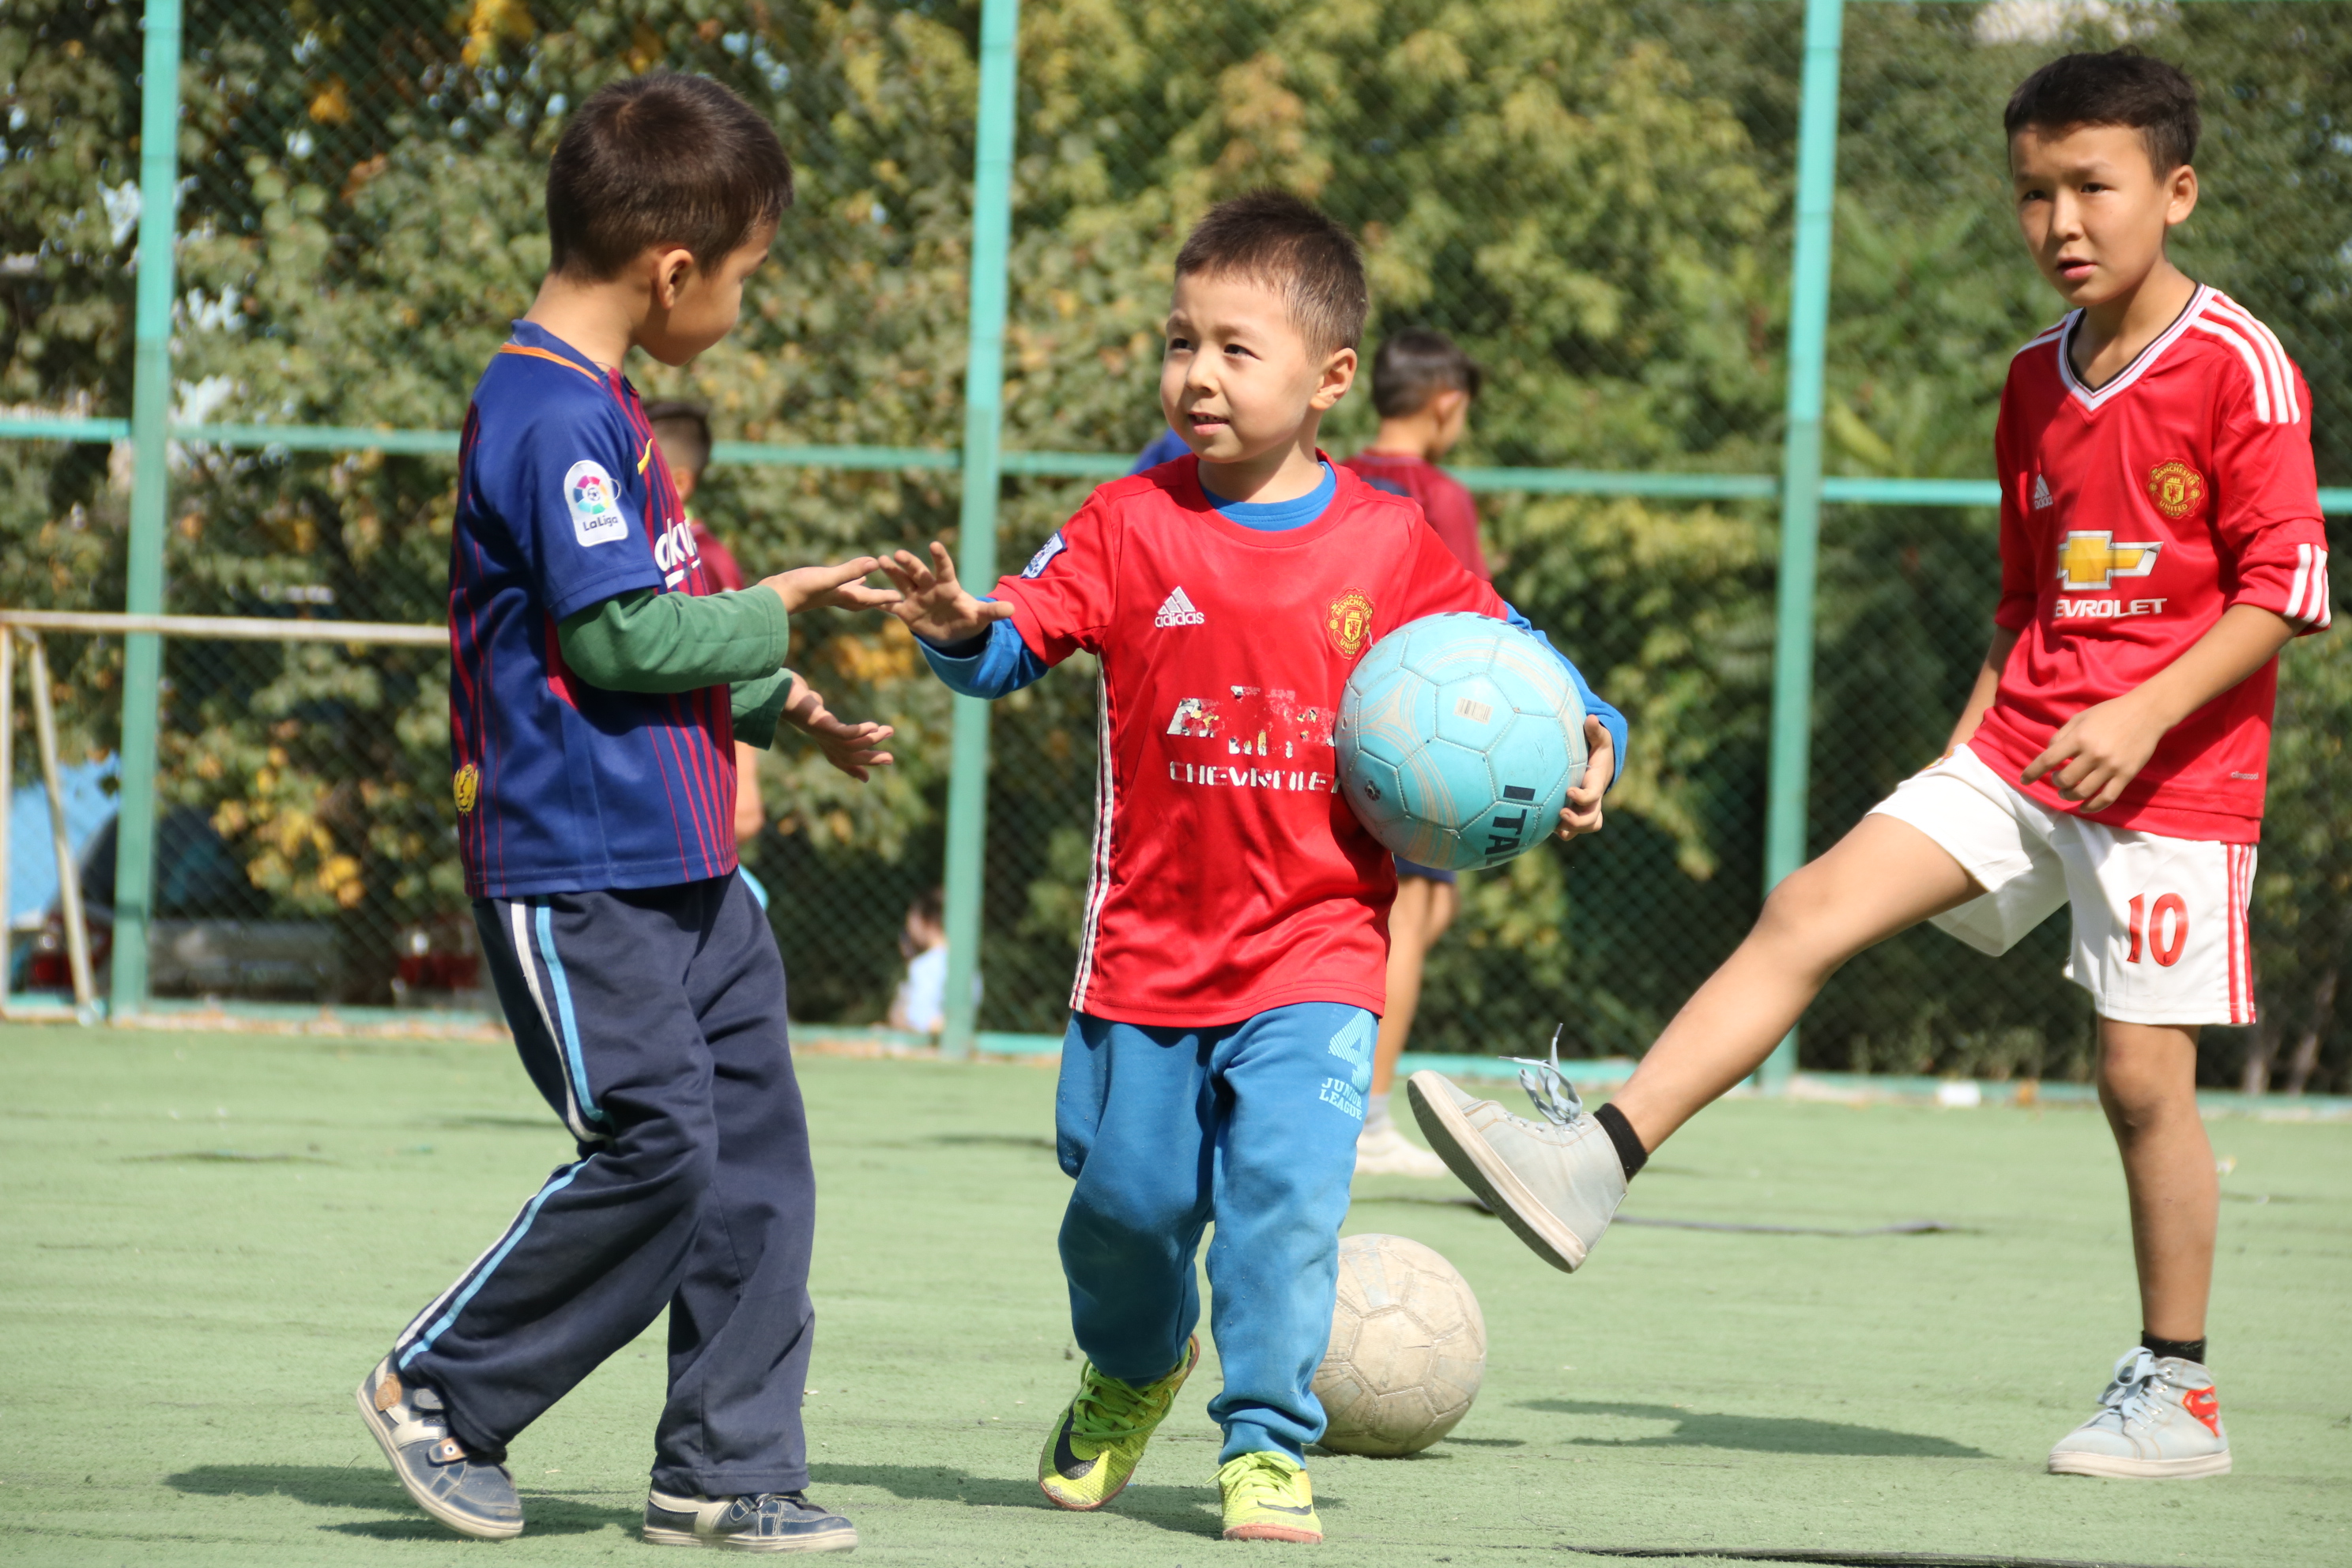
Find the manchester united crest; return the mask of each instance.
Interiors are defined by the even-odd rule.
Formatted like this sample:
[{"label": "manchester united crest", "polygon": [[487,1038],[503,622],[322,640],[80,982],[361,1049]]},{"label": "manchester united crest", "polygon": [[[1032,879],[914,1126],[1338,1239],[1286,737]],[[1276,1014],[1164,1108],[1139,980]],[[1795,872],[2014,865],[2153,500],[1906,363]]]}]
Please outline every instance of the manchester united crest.
[{"label": "manchester united crest", "polygon": [[1350,588],[1341,593],[1331,604],[1327,613],[1326,626],[1332,644],[1344,657],[1354,658],[1362,651],[1371,638],[1374,607],[1369,596],[1359,589]]},{"label": "manchester united crest", "polygon": [[457,809],[461,816],[470,814],[477,805],[478,792],[479,772],[478,765],[469,763],[458,770],[453,776],[453,795]]},{"label": "manchester united crest", "polygon": [[2179,519],[2197,510],[2205,501],[2206,487],[2203,476],[2185,462],[2168,459],[2153,468],[2147,479],[2147,489],[2156,507],[2168,518]]}]

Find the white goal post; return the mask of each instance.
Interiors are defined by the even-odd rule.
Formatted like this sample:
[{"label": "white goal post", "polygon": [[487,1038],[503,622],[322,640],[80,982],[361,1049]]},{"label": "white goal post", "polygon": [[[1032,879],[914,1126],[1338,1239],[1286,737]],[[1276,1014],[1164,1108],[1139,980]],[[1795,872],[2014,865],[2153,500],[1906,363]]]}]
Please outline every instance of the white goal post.
[{"label": "white goal post", "polygon": [[[14,746],[15,657],[19,641],[26,646],[37,745],[46,792],[77,1018],[93,1024],[99,1016],[78,873],[69,847],[57,746],[52,687],[43,632],[95,635],[144,634],[208,640],[306,642],[446,647],[447,628],[436,626],[292,618],[157,615],[0,608],[0,802],[14,801]],[[0,1018],[18,1016],[5,1001],[12,933],[5,907],[0,909]],[[0,904],[5,904],[10,874],[10,834],[0,828]]]}]

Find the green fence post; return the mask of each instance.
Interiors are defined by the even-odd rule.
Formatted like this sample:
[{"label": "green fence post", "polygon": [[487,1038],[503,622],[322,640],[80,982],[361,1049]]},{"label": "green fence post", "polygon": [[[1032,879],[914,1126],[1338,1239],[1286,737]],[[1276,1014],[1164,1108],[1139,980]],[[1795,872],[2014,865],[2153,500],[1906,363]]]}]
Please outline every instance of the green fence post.
[{"label": "green fence post", "polygon": [[[170,335],[173,294],[182,14],[180,0],[147,0],[142,66],[139,229],[134,324],[133,480],[129,516],[126,609],[131,614],[161,614],[167,493],[166,427],[171,398]],[[161,639],[152,633],[126,635],[110,995],[110,1012],[118,1018],[142,1010],[147,988],[160,692]]]},{"label": "green fence post", "polygon": [[[1843,0],[1807,0],[1795,205],[1773,685],[1765,853],[1765,893],[1803,863],[1806,855],[1818,543],[1822,490],[1824,345],[1832,260]],[[1759,1070],[1759,1084],[1769,1093],[1783,1089],[1797,1064],[1797,1034],[1793,1026]]]},{"label": "green fence post", "polygon": [[[959,574],[976,592],[993,583],[996,574],[996,532],[1002,470],[1003,342],[1006,310],[1012,165],[1015,124],[1018,0],[984,0],[982,13],[964,434],[961,453]],[[954,700],[952,770],[950,780],[944,910],[949,952],[941,1049],[949,1057],[969,1056],[974,1047],[977,1016],[974,980],[980,970],[989,762],[989,703],[961,695]]]}]

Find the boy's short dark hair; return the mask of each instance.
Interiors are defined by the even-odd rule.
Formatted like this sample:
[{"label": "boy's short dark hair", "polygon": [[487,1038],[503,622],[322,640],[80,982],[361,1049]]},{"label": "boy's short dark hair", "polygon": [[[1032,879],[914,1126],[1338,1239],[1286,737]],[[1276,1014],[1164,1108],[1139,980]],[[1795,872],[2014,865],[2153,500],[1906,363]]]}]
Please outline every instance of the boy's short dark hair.
[{"label": "boy's short dark hair", "polygon": [[1384,418],[1400,418],[1420,413],[1436,395],[1448,391],[1464,391],[1475,401],[1483,384],[1483,369],[1445,333],[1424,328],[1412,328],[1389,335],[1375,353],[1372,368],[1372,399],[1376,412]]},{"label": "boy's short dark hair", "polygon": [[675,448],[682,460],[677,464],[698,477],[709,461],[713,442],[707,410],[701,404],[680,400],[663,400],[646,405],[646,418],[663,446],[666,456]]},{"label": "boy's short dark hair", "polygon": [[2055,132],[2072,127],[2110,125],[2139,130],[2159,177],[2192,162],[2201,127],[2196,88],[2189,77],[2175,66],[2127,47],[2106,52],[2065,54],[2028,75],[2010,99],[2003,116],[2005,134],[2011,139],[2027,128]]},{"label": "boy's short dark hair", "polygon": [[656,245],[677,245],[690,251],[698,268],[709,268],[763,226],[776,222],[793,196],[792,166],[772,128],[733,91],[708,78],[661,70],[610,84],[589,97],[564,130],[551,163],[546,193],[551,270],[604,281]]},{"label": "boy's short dark hair", "polygon": [[1346,229],[1309,203],[1287,192],[1267,188],[1219,203],[1195,226],[1177,257],[1175,276],[1237,274],[1280,288],[1286,299],[1293,321],[1313,347],[1322,353],[1359,344],[1369,307],[1368,289],[1360,249]]}]

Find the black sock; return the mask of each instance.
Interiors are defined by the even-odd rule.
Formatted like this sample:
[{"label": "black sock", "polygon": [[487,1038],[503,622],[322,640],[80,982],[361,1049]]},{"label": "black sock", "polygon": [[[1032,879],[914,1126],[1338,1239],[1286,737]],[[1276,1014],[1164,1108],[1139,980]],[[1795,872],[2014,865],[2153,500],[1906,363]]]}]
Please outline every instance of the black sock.
[{"label": "black sock", "polygon": [[2203,1365],[2207,1353],[2207,1339],[2200,1337],[2192,1341],[2169,1340],[2144,1331],[2142,1346],[2158,1358],[2179,1358]]},{"label": "black sock", "polygon": [[1625,1176],[1629,1183],[1646,1163],[1648,1153],[1624,1115],[1612,1101],[1601,1105],[1594,1111],[1595,1119],[1609,1136],[1618,1156]]}]

